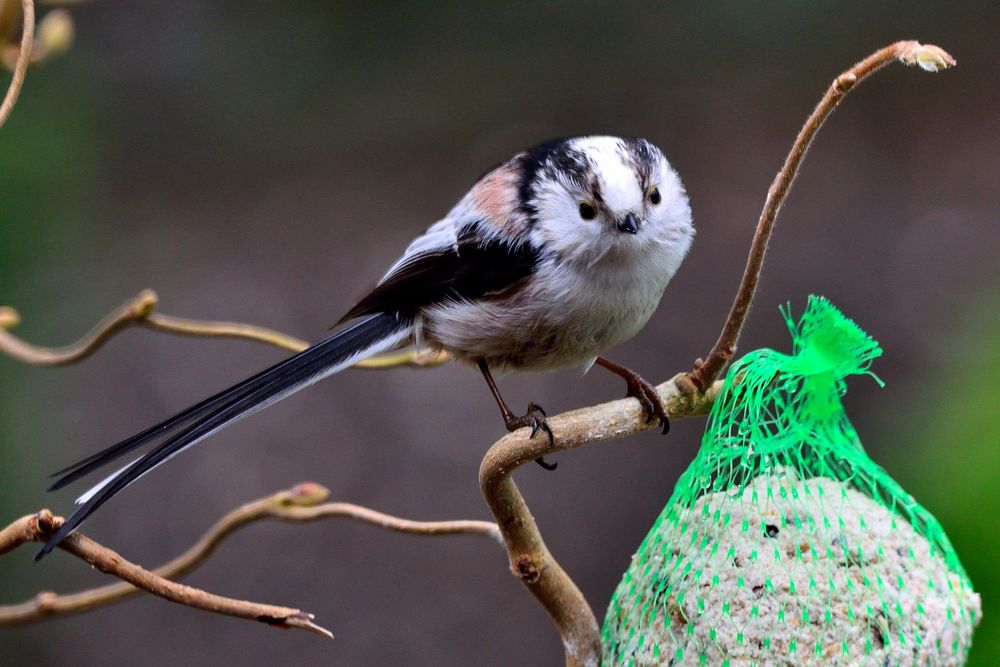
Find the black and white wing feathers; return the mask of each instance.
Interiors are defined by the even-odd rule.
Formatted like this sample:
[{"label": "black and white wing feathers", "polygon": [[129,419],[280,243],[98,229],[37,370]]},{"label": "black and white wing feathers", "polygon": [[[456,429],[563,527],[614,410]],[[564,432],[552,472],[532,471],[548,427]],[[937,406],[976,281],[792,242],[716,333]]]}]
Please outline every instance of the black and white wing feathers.
[{"label": "black and white wing feathers", "polygon": [[421,243],[419,238],[372,290],[341,319],[339,323],[374,312],[398,312],[412,317],[423,307],[451,300],[472,300],[510,288],[531,274],[539,259],[539,252],[527,242],[512,242],[484,233],[484,222],[475,221],[462,226],[452,234],[432,227],[427,236],[438,243]]}]

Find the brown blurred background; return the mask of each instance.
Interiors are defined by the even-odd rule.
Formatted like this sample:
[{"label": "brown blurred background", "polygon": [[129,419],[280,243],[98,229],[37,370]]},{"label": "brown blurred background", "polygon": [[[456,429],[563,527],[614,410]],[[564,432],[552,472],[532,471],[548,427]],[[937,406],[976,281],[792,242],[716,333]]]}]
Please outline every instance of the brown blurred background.
[{"label": "brown blurred background", "polygon": [[[444,214],[484,170],[520,149],[550,137],[591,132],[644,136],[663,148],[688,185],[699,233],[692,252],[646,330],[610,355],[658,381],[687,368],[713,344],[731,300],[764,194],[796,131],[833,75],[876,48],[902,37],[944,45],[958,58],[959,68],[937,76],[895,66],[854,92],[820,135],[781,217],[741,349],[791,346],[775,306],[788,300],[799,313],[809,293],[824,294],[882,342],[887,354],[873,367],[888,385],[853,379],[847,408],[871,454],[942,520],[983,597],[986,618],[975,640],[973,664],[1000,665],[1000,520],[1000,431],[995,414],[1000,395],[1000,229],[997,215],[1000,102],[1000,7],[995,3],[726,3],[595,3],[108,2],[75,7],[78,42],[66,57],[30,72],[20,103],[0,137],[0,303],[18,307],[25,321],[16,332],[43,345],[73,341],[109,310],[147,286],[160,292],[162,311],[182,316],[247,321],[317,340],[418,232]],[[350,522],[302,525],[259,524],[236,535],[188,581],[217,593],[309,609],[338,636],[334,641],[196,612],[149,597],[92,613],[0,632],[1,664],[553,665],[562,662],[561,643],[543,611],[508,573],[503,552],[484,539],[404,537]],[[502,430],[495,406],[477,373],[450,366],[433,370],[349,371],[219,434],[119,496],[87,524],[86,532],[143,565],[156,565],[183,550],[216,518],[239,503],[310,478],[332,488],[335,498],[414,518],[488,518],[477,484],[478,460]],[[0,524],[42,506],[68,512],[74,493],[44,494],[45,475],[281,358],[281,353],[253,343],[182,339],[137,330],[124,333],[86,363],[59,370],[28,368],[0,358]],[[666,439],[652,433],[563,456],[555,474],[530,466],[517,477],[553,553],[581,586],[599,616],[622,572],[698,445],[704,420],[678,421]],[[624,387],[607,373],[506,377],[501,386],[514,405],[536,400],[552,413],[619,397]],[[2,602],[17,602],[41,590],[71,591],[106,580],[64,554],[35,565],[29,548],[0,559]]]}]

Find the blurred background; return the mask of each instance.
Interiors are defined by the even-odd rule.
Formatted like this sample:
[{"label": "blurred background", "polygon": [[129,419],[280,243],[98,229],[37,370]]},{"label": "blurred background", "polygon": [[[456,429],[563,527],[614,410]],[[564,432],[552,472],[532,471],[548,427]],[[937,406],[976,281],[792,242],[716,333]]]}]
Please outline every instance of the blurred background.
[{"label": "blurred background", "polygon": [[[809,293],[824,294],[882,343],[887,353],[873,368],[888,386],[852,379],[846,405],[870,453],[943,522],[983,599],[985,618],[974,641],[973,665],[1000,665],[1000,484],[1000,350],[1000,228],[997,214],[1000,101],[997,3],[724,3],[479,3],[314,2],[93,2],[73,8],[78,40],[69,54],[30,71],[20,102],[0,136],[0,302],[20,310],[18,334],[41,345],[73,342],[107,312],[145,287],[156,288],[166,314],[257,323],[315,341],[376,280],[414,235],[444,214],[484,170],[523,148],[554,136],[595,132],[644,136],[662,147],[687,184],[699,233],[692,251],[646,330],[609,355],[657,382],[690,367],[714,342],[733,296],[763,197],[799,126],[834,75],[876,48],[905,37],[940,44],[957,56],[959,68],[937,76],[893,66],[853,93],[819,136],[782,214],[740,350],[791,346],[776,306],[789,300],[799,313]],[[541,608],[507,571],[504,553],[486,539],[406,537],[343,521],[306,525],[258,524],[235,535],[188,582],[221,594],[307,609],[336,634],[335,641],[192,611],[148,596],[85,615],[0,632],[0,661],[5,665],[191,664],[550,665],[562,663],[561,642]],[[155,566],[187,548],[214,519],[241,503],[308,479],[330,486],[335,498],[416,519],[489,518],[476,481],[480,458],[503,427],[479,374],[459,366],[344,373],[224,431],[118,497],[88,523],[86,532],[136,562]],[[46,475],[282,358],[282,352],[249,342],[187,339],[130,329],[85,363],[62,369],[29,368],[0,357],[0,525],[45,505],[66,513],[75,493],[45,494]],[[703,419],[675,423],[668,438],[653,433],[559,457],[557,473],[528,466],[516,476],[552,551],[585,592],[599,617],[622,572],[699,444]],[[610,373],[562,373],[504,378],[500,386],[514,406],[537,400],[551,413],[617,398],[625,389]],[[0,559],[2,603],[18,602],[41,590],[69,592],[106,581],[79,561],[58,553],[38,566],[24,548]]]}]

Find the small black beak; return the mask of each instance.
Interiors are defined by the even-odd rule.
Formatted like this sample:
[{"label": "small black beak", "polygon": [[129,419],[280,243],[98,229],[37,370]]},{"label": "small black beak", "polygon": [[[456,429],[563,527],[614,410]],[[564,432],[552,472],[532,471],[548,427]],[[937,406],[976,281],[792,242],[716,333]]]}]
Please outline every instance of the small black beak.
[{"label": "small black beak", "polygon": [[635,214],[630,212],[625,217],[618,221],[617,226],[618,230],[623,233],[637,234],[639,227],[639,219]]}]

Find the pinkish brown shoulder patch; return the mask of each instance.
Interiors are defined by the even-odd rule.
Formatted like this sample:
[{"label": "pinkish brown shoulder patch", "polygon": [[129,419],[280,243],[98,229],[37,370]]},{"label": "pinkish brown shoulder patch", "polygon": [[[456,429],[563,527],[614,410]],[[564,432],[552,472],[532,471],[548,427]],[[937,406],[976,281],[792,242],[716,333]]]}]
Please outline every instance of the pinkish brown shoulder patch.
[{"label": "pinkish brown shoulder patch", "polygon": [[[478,212],[492,220],[502,228],[507,228],[515,223],[517,212],[517,173],[511,165],[504,165],[491,172],[484,177],[473,187],[468,196],[471,204]],[[512,233],[516,233],[516,229],[504,229]]]}]

